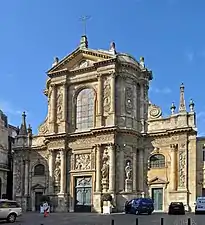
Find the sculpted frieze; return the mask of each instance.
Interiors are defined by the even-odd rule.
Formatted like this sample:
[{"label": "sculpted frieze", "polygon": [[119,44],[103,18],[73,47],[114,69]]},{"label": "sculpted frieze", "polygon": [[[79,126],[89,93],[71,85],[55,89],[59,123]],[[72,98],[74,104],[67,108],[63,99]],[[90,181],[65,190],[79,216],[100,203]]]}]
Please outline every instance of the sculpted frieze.
[{"label": "sculpted frieze", "polygon": [[48,143],[48,149],[58,149],[66,147],[65,146],[65,141],[63,140],[55,140],[57,141],[52,141]]},{"label": "sculpted frieze", "polygon": [[32,140],[32,147],[38,147],[39,145],[39,147],[44,145],[45,138],[40,136],[34,136]]},{"label": "sculpted frieze", "polygon": [[91,154],[76,154],[75,157],[75,170],[90,170],[91,168]]},{"label": "sculpted frieze", "polygon": [[155,145],[153,146],[158,145],[166,145],[171,142],[175,142],[179,140],[179,137],[175,135],[174,135],[170,137],[166,137],[158,138],[154,139],[155,138],[154,136],[152,141],[151,140],[152,145]]},{"label": "sculpted frieze", "polygon": [[114,141],[114,135],[110,134],[106,135],[101,135],[97,137],[81,138],[76,138],[76,141],[75,139],[69,143],[69,147],[71,148],[75,148],[77,146],[85,146],[85,145],[89,146],[93,146],[95,144],[102,144],[100,143],[107,144],[108,142],[113,143]]}]

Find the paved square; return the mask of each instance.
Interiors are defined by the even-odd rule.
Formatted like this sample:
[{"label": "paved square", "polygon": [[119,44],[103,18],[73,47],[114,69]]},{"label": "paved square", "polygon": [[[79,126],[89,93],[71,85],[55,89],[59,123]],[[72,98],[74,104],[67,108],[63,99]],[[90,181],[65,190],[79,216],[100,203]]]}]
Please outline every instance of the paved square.
[{"label": "paved square", "polygon": [[91,213],[54,213],[50,214],[47,218],[44,218],[42,214],[32,213],[25,213],[22,217],[18,219],[16,224],[21,225],[65,225],[111,225],[112,218],[114,221],[114,225],[135,225],[137,216],[139,219],[139,225],[160,225],[160,220],[163,216],[164,220],[164,225],[183,225],[187,224],[188,218],[192,218],[192,224],[196,224],[203,225],[205,224],[204,219],[204,215],[200,215],[188,214],[180,216],[174,216],[165,214],[161,214],[155,213],[151,215],[142,215],[138,216],[134,215],[116,214],[106,215]]}]

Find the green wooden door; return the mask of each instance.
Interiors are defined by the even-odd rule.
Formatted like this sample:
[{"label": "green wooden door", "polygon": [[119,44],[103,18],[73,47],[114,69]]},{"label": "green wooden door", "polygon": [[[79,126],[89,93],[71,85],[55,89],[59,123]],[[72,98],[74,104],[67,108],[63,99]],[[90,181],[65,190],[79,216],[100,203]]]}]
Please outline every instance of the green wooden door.
[{"label": "green wooden door", "polygon": [[154,210],[158,211],[163,210],[163,188],[153,188],[152,191],[152,198],[154,201]]},{"label": "green wooden door", "polygon": [[77,179],[76,177],[75,195],[75,212],[91,212],[91,205],[92,187],[92,178],[90,177],[78,177]]}]

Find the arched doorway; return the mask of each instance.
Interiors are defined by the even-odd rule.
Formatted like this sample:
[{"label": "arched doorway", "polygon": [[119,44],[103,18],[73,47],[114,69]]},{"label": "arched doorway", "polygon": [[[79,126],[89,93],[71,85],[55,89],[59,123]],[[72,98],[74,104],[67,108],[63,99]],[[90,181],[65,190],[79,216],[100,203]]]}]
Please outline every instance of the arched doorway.
[{"label": "arched doorway", "polygon": [[2,179],[0,177],[0,200],[2,196]]}]

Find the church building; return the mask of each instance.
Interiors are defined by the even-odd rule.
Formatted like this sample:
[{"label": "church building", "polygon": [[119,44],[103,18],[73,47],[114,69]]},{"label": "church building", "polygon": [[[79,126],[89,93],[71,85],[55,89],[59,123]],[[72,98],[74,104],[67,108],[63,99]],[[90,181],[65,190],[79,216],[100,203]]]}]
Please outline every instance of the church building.
[{"label": "church building", "polygon": [[55,211],[64,212],[101,212],[101,197],[103,193],[109,193],[113,199],[114,211],[123,211],[125,201],[134,197],[148,196],[154,199],[156,211],[166,211],[170,201],[182,201],[188,208],[193,210],[196,196],[202,192],[202,186],[197,185],[201,178],[196,171],[202,171],[202,163],[197,163],[202,155],[197,155],[197,138],[196,121],[193,102],[191,99],[188,113],[186,109],[183,84],[180,88],[180,106],[176,113],[176,105],[171,104],[171,115],[166,118],[162,117],[161,108],[149,102],[148,93],[149,83],[152,79],[152,73],[145,65],[143,56],[138,61],[133,57],[127,54],[117,52],[115,43],[111,43],[109,50],[96,50],[88,48],[88,41],[86,36],[82,36],[79,47],[70,54],[61,60],[56,57],[51,69],[47,73],[48,77],[44,93],[48,100],[48,112],[44,122],[39,127],[37,135],[33,135],[31,127],[26,125],[26,116],[23,112],[21,126],[13,148],[14,153],[13,196],[19,202],[25,210],[38,211],[42,196],[48,195]]}]

